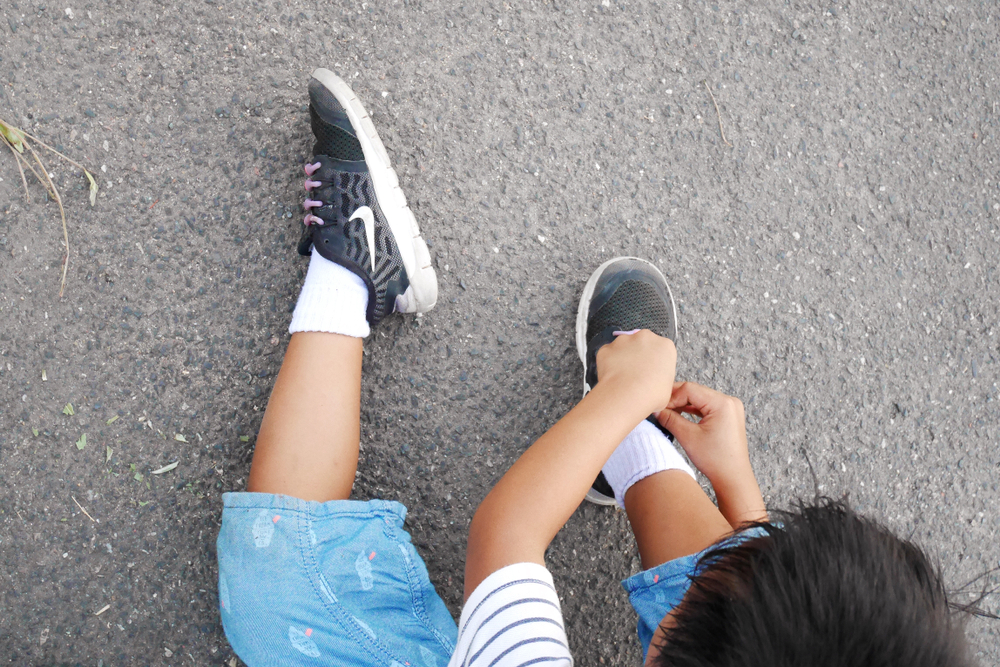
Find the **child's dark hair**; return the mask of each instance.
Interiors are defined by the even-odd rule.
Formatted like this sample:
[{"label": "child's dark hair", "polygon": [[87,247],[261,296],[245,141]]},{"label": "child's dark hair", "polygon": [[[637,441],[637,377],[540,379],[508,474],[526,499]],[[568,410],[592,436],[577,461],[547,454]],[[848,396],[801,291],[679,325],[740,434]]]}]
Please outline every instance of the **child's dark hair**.
[{"label": "child's dark hair", "polygon": [[918,547],[891,534],[887,529],[855,513],[843,502],[825,499],[812,506],[799,506],[797,511],[777,515],[783,525],[759,524],[769,535],[709,553],[699,564],[700,575],[694,578],[687,596],[664,626],[665,638],[652,664],[664,667],[742,667],[941,666],[958,667],[969,664],[962,624],[951,612],[940,574]]}]

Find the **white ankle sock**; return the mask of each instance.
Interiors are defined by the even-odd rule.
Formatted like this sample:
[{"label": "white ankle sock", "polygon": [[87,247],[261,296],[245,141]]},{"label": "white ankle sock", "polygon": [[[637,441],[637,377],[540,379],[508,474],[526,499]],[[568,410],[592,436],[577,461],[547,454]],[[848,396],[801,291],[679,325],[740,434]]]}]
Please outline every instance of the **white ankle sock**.
[{"label": "white ankle sock", "polygon": [[602,470],[607,481],[615,492],[615,500],[620,507],[624,508],[624,498],[627,491],[631,486],[642,479],[660,471],[672,469],[683,470],[696,479],[694,472],[682,455],[678,452],[672,441],[663,434],[656,426],[645,420],[629,433],[615,450]]},{"label": "white ankle sock", "polygon": [[370,328],[366,318],[366,312],[369,294],[366,284],[360,277],[343,267],[324,258],[313,248],[308,271],[297,302],[289,329],[290,333],[309,331],[334,333],[363,338],[369,336]]}]

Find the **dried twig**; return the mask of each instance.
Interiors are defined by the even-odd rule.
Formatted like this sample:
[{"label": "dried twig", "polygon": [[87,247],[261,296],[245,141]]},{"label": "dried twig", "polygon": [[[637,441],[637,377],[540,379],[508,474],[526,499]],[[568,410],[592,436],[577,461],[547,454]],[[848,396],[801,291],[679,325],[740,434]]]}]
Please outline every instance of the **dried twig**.
[{"label": "dried twig", "polygon": [[32,140],[48,150],[54,153],[76,167],[84,171],[88,171],[81,164],[71,159],[34,136],[22,129],[18,128],[21,134]]},{"label": "dried twig", "polygon": [[726,145],[730,147],[734,146],[726,139],[726,137],[724,133],[720,110],[713,93],[706,80],[703,81],[703,82],[710,95],[717,114],[721,138]]},{"label": "dried twig", "polygon": [[0,134],[0,139],[4,145],[6,145],[14,156],[15,157],[15,161],[18,167],[25,193],[26,201],[30,202],[30,196],[25,175],[24,170],[21,164],[21,157],[10,143]]},{"label": "dried twig", "polygon": [[42,177],[31,163],[27,161],[27,159],[20,155],[18,156],[22,162],[24,166],[28,168],[38,181],[46,190],[47,193],[51,195],[51,192],[45,179],[42,178]]},{"label": "dried twig", "polygon": [[96,523],[96,521],[87,511],[75,498],[76,497],[71,496],[72,499],[77,506],[91,521]]},{"label": "dried twig", "polygon": [[[63,297],[67,275],[70,250],[66,217],[61,195],[49,174],[38,153],[29,141],[30,140],[83,171],[90,185],[90,204],[94,207],[98,190],[98,185],[92,174],[81,164],[63,154],[36,137],[6,122],[0,117],[0,140],[7,145],[15,157],[25,190],[26,197],[30,202],[30,197],[24,170],[25,165],[58,204],[63,230],[65,253],[63,261],[59,298]],[[25,150],[30,153],[42,174],[40,174],[24,154]]]},{"label": "dried twig", "polygon": [[64,235],[65,257],[64,256],[61,284],[59,298],[62,298],[64,291],[68,266],[69,252],[68,233],[65,214],[60,194],[54,183],[49,176],[36,151],[29,144],[27,147],[38,164],[46,179],[50,191],[57,203],[59,207]]},{"label": "dried twig", "polygon": [[26,134],[18,128],[12,126],[5,122],[0,117],[0,138],[8,147],[12,151],[14,156],[18,163],[19,170],[22,170],[22,178],[26,191],[26,197],[28,197],[27,184],[23,174],[23,167],[27,167],[41,184],[48,189],[45,181],[23,155],[25,147],[30,148],[30,144],[26,143]]},{"label": "dried twig", "polygon": [[[33,165],[29,162],[7,141],[9,147],[13,149],[15,157],[18,162],[19,169],[27,168],[43,186],[48,190],[47,185],[44,180],[35,169]],[[25,181],[24,185],[27,185]]]}]

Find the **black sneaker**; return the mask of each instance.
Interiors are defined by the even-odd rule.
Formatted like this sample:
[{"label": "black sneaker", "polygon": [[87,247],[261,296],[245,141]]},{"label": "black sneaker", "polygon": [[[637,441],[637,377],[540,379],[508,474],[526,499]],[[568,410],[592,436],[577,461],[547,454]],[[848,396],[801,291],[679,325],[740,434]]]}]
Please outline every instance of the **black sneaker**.
[{"label": "black sneaker", "polygon": [[[631,257],[619,257],[603,263],[592,275],[584,287],[577,315],[576,338],[578,352],[584,367],[584,396],[597,384],[596,354],[600,347],[615,340],[614,332],[647,329],[672,340],[676,338],[676,310],[671,292],[662,273],[651,262]],[[615,505],[614,492],[601,472],[585,499],[600,505]],[[659,427],[655,419],[651,418],[652,422]]]},{"label": "black sneaker", "polygon": [[437,296],[437,282],[428,249],[402,191],[385,149],[368,115],[348,85],[327,69],[315,69],[309,83],[311,125],[316,140],[313,159],[306,167],[305,230],[297,248],[301,255],[310,255],[312,246],[325,258],[346,267],[364,280],[370,290],[366,319],[373,327],[391,312],[425,312],[434,306]]}]

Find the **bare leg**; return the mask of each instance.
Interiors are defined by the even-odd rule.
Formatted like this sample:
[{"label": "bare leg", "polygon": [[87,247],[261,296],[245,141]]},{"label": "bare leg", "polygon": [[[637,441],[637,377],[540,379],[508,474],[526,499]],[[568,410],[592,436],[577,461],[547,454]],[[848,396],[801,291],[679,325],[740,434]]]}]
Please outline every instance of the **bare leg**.
[{"label": "bare leg", "polygon": [[350,495],[357,467],[360,433],[360,389],[362,358],[362,339],[336,334],[313,332],[300,332],[293,334],[269,400],[258,436],[247,487],[248,491],[289,495],[300,499],[321,501],[347,499]]},{"label": "bare leg", "polygon": [[636,482],[627,491],[624,500],[626,511],[636,539],[643,569],[648,569],[677,558],[697,553],[732,532],[731,526],[695,480],[683,470],[664,470]]}]

